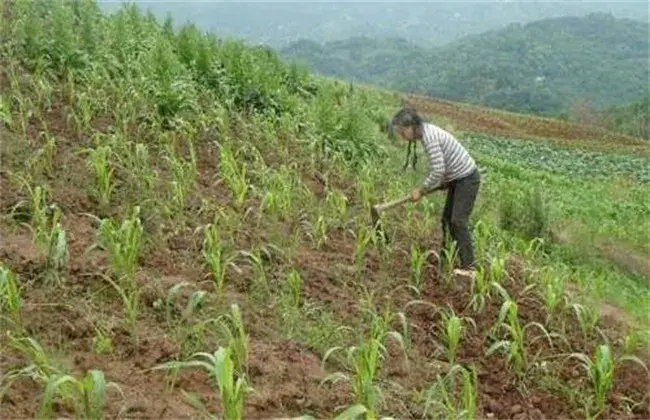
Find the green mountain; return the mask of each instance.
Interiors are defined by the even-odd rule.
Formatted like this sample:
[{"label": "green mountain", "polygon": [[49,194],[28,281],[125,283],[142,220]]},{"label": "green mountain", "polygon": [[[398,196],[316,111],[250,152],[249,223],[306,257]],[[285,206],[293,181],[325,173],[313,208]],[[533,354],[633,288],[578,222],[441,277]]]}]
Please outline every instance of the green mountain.
[{"label": "green mountain", "polygon": [[[361,36],[373,38],[400,37],[425,46],[441,45],[465,36],[499,28],[514,22],[524,23],[544,19],[569,15],[582,16],[595,12],[611,13],[617,17],[648,21],[647,2],[620,2],[604,1],[598,2],[572,1],[553,2],[525,0],[457,2],[410,2],[402,1],[378,2],[340,1],[328,3],[314,0],[306,0],[298,2],[254,1],[171,2],[167,1],[154,2],[139,0],[134,3],[150,11],[160,18],[169,13],[177,24],[189,21],[220,36],[237,37],[253,43],[263,43],[279,48],[302,39],[326,42]],[[106,11],[116,11],[120,3],[114,0],[99,2]]]},{"label": "green mountain", "polygon": [[525,24],[512,24],[504,28],[466,37],[441,47],[425,48],[400,38],[378,40],[361,37],[321,44],[302,40],[280,51],[285,58],[307,64],[316,72],[357,81],[374,83],[404,91],[414,91],[451,100],[475,103],[503,109],[544,114],[555,114],[568,111],[578,101],[590,101],[596,109],[636,101],[648,91],[648,29],[646,24],[631,19],[621,19],[605,14],[591,14],[583,17],[565,17],[542,20]]}]

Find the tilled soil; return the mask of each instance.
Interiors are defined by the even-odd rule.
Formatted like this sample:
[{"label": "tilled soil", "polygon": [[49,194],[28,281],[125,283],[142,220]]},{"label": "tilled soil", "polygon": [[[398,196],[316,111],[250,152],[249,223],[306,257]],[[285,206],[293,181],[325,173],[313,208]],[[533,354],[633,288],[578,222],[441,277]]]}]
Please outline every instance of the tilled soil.
[{"label": "tilled soil", "polygon": [[[61,142],[57,144],[55,177],[49,180],[52,198],[63,210],[70,257],[64,283],[56,287],[44,284],[44,256],[32,243],[32,233],[7,215],[10,208],[28,197],[10,181],[8,173],[22,170],[24,150],[9,147],[3,155],[2,182],[4,218],[1,225],[0,258],[17,276],[23,301],[22,324],[28,336],[38,340],[57,366],[81,378],[88,369],[99,369],[122,390],[110,389],[105,409],[108,418],[196,418],[200,413],[190,406],[182,391],[196,394],[210,412],[220,413],[219,393],[215,383],[204,370],[182,370],[171,386],[168,372],[152,369],[185,353],[200,351],[211,353],[227,342],[210,336],[203,341],[182,342],[183,332],[169,323],[157,305],[166,298],[169,288],[183,281],[191,285],[180,295],[186,300],[194,290],[214,291],[201,254],[202,235],[195,230],[212,221],[212,214],[197,214],[201,198],[211,198],[227,205],[229,195],[223,184],[214,184],[218,166],[211,143],[197,143],[199,161],[198,195],[188,200],[184,227],[173,230],[155,224],[149,228],[157,234],[139,256],[137,279],[142,291],[135,342],[124,320],[122,301],[101,275],[108,273],[109,261],[105,251],[92,249],[98,224],[86,214],[99,214],[98,204],[84,194],[92,180],[72,138],[77,136],[53,113],[50,128]],[[451,307],[459,315],[472,317],[477,327],[469,326],[460,344],[457,363],[476,366],[478,379],[478,416],[500,419],[584,418],[582,399],[592,391],[585,372],[577,364],[555,356],[577,351],[591,355],[602,339],[594,333],[585,342],[570,311],[562,316],[566,326],[566,343],[554,338],[552,347],[543,339],[532,341],[540,332],[534,328],[527,329],[530,370],[523,380],[518,380],[502,354],[484,355],[491,342],[488,334],[500,311],[500,298],[493,297],[479,314],[465,308],[470,300],[470,284],[447,285],[437,279],[433,266],[427,270],[420,297],[414,297],[406,287],[409,281],[408,257],[402,250],[410,249],[409,240],[397,225],[389,228],[399,230],[393,254],[384,261],[375,249],[369,251],[363,276],[357,279],[353,260],[355,241],[344,229],[328,232],[329,239],[318,251],[304,234],[294,254],[264,262],[272,296],[278,297],[287,268],[296,268],[304,282],[302,300],[309,305],[328,309],[333,315],[329,327],[346,326],[360,334],[368,325],[361,312],[361,302],[372,294],[379,313],[387,302],[410,321],[408,364],[398,347],[389,340],[388,357],[382,361],[378,379],[385,396],[381,412],[400,418],[422,418],[424,404],[421,396],[449,366],[443,352],[438,347],[440,314],[433,309]],[[354,402],[350,384],[341,381],[334,385],[320,383],[328,374],[343,369],[342,358],[322,363],[325,350],[298,337],[288,338],[283,332],[288,325],[276,317],[277,300],[252,294],[252,268],[243,266],[241,272],[232,271],[227,278],[227,302],[240,304],[249,338],[248,379],[253,391],[246,399],[245,418],[274,418],[307,415],[325,419]],[[647,373],[633,365],[623,364],[618,368],[606,418],[649,418]],[[1,418],[35,418],[45,388],[26,378],[13,383],[1,399]],[[290,220],[258,225],[252,215],[231,238],[236,248],[248,250],[271,239],[273,232],[287,243],[297,224]],[[523,293],[525,287],[516,266],[511,266],[506,289],[518,303],[521,323],[546,322],[542,304]],[[28,363],[15,350],[3,350],[0,365],[5,372]],[[204,310],[207,318],[220,315],[229,309],[208,296]],[[110,332],[111,350],[97,351],[99,326]],[[319,197],[324,187],[314,174],[306,174],[303,181]],[[342,335],[344,344],[328,336],[321,340],[328,345],[355,345],[354,334]],[[70,407],[59,403],[54,410],[60,416],[74,415]],[[600,325],[612,339],[620,335],[615,329]],[[254,215],[260,203],[254,198],[248,204]],[[301,318],[294,327],[306,328],[306,318]],[[350,189],[340,179],[333,188]],[[399,322],[393,322],[393,329],[401,331]],[[288,245],[275,244],[288,253]],[[436,250],[437,239],[427,246]],[[507,121],[498,130],[509,130]],[[429,304],[411,304],[416,299]],[[194,343],[190,351],[183,348]]]},{"label": "tilled soil", "polygon": [[443,100],[412,96],[411,103],[425,114],[443,117],[448,119],[455,129],[467,132],[483,133],[511,138],[526,139],[546,139],[559,142],[567,146],[586,147],[600,150],[615,151],[619,153],[647,153],[647,146],[643,140],[626,135],[612,132],[596,126],[583,125],[552,119],[539,118],[483,108],[476,106],[467,106]]}]

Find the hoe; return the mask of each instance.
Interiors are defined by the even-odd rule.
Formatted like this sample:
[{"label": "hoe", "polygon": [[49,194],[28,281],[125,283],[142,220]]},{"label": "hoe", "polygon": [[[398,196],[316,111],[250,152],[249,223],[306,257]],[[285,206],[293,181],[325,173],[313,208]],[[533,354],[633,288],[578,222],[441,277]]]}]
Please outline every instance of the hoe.
[{"label": "hoe", "polygon": [[[380,222],[380,213],[386,210],[399,206],[406,202],[410,201],[410,194],[403,197],[386,203],[373,205],[371,208],[371,215],[372,219],[373,227],[378,233],[382,235],[385,241],[388,241],[388,238]],[[434,192],[444,189],[443,185],[422,194],[422,197],[429,195]],[[484,169],[479,167],[479,171],[481,175],[483,181],[485,180],[486,172]]]},{"label": "hoe", "polygon": [[[386,203],[373,205],[371,208],[371,215],[372,219],[373,227],[376,231],[382,235],[385,241],[389,241],[387,235],[383,229],[381,224],[379,214],[384,211],[401,205],[406,202],[410,201],[410,195],[406,195],[406,196]],[[422,196],[423,197],[432,193],[436,191],[443,189],[443,187],[439,187],[425,192]]]}]

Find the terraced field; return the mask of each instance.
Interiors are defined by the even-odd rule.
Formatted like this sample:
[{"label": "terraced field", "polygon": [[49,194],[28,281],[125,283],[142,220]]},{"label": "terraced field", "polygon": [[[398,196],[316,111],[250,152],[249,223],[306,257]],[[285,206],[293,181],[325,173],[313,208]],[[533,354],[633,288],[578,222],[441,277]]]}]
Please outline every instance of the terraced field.
[{"label": "terraced field", "polygon": [[[473,223],[480,273],[471,285],[453,277],[454,250],[440,249],[439,216],[444,196],[438,195],[381,216],[390,240],[385,242],[369,225],[370,204],[402,194],[420,178],[426,165],[421,161],[416,171],[403,171],[403,152],[379,128],[400,104],[387,94],[320,79],[281,62],[269,51],[211,38],[189,25],[179,29],[129,7],[110,17],[102,15],[94,2],[64,3],[2,1],[0,86],[2,213],[0,221],[0,300],[5,328],[0,357],[0,412],[2,418],[275,418],[279,417],[348,418],[649,418],[648,325],[643,313],[650,293],[638,276],[570,254],[544,230],[566,220],[593,239],[629,237],[634,248],[646,247],[640,223],[647,219],[643,165],[636,159],[602,158],[616,180],[596,179],[585,155],[574,172],[574,153],[499,140],[488,130],[489,137],[463,137],[487,171]],[[536,214],[536,204],[525,205],[536,185],[557,192],[547,203],[560,203],[546,216]],[[421,102],[429,117],[439,117],[435,102]],[[562,163],[535,164],[528,151]],[[504,127],[504,138],[529,137]],[[580,196],[595,195],[588,205],[579,205]],[[597,144],[576,134],[570,141]],[[538,238],[530,235],[539,220]],[[628,148],[642,147],[632,139]]]}]

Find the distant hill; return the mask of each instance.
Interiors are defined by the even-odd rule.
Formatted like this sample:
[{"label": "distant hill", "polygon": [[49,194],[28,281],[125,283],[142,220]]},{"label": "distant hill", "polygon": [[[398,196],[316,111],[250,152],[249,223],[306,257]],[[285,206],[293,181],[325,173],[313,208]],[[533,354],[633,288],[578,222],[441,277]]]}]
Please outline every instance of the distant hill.
[{"label": "distant hill", "polygon": [[595,115],[599,120],[599,124],[611,130],[639,137],[650,140],[650,96],[646,95],[643,99],[629,104],[611,107]]},{"label": "distant hill", "polygon": [[400,38],[381,40],[358,37],[323,44],[302,40],[280,51],[286,59],[305,63],[316,72],[352,80],[378,84],[389,88],[422,93],[449,100],[474,103],[507,110],[553,115],[569,111],[573,105],[582,101],[589,101],[597,109],[636,101],[648,91],[648,24],[628,19],[619,19],[607,14],[591,14],[583,17],[565,17],[542,20],[525,24],[512,24],[504,28],[466,37],[441,47],[425,48]]},{"label": "distant hill", "polygon": [[[213,1],[209,2],[151,1],[138,0],[134,2],[161,18],[170,13],[178,25],[188,20],[218,35],[241,38],[253,43],[263,43],[279,48],[302,39],[324,42],[346,39],[355,36],[374,38],[400,37],[425,46],[442,45],[465,36],[499,28],[514,22],[525,23],[538,20],[569,15],[582,16],[595,12],[611,13],[617,17],[648,21],[648,10],[646,1],[606,1],[590,2],[570,0],[555,2],[527,0],[455,2],[404,2],[400,1],[378,2],[360,2],[356,0],[340,0],[330,3],[314,0],[305,0],[297,2],[251,1]],[[114,0],[103,0],[99,2],[107,12],[117,10],[120,3]]]}]

